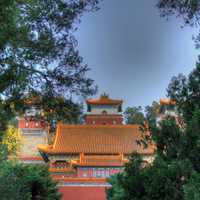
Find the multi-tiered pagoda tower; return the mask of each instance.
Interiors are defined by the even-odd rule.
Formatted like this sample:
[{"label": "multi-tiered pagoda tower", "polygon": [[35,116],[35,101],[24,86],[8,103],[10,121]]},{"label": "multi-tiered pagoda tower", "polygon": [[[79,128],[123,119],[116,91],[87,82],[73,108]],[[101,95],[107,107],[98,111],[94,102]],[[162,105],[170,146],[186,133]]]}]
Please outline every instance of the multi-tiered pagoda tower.
[{"label": "multi-tiered pagoda tower", "polygon": [[36,98],[30,98],[25,101],[26,110],[25,108],[25,114],[22,116],[18,117],[18,128],[20,129],[22,136],[22,141],[21,150],[19,154],[19,157],[22,162],[27,163],[44,163],[44,162],[37,148],[38,144],[48,144],[48,135],[47,124],[43,118],[42,115],[42,111],[39,107],[37,101],[39,100]]},{"label": "multi-tiered pagoda tower", "polygon": [[122,109],[122,100],[117,100],[111,99],[107,96],[109,95],[104,94],[98,99],[89,99],[86,101],[87,105],[87,113],[85,118],[85,122],[86,124],[101,125],[123,124]]}]

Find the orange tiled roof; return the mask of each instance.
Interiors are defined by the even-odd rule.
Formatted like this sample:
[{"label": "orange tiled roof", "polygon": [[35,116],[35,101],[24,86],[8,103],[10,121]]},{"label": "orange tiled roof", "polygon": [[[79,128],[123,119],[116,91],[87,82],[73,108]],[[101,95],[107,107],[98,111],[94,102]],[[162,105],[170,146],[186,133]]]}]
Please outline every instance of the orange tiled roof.
[{"label": "orange tiled roof", "polygon": [[45,145],[39,145],[38,147],[40,151],[45,152],[51,154],[63,154],[72,153],[77,154],[82,153],[105,154],[116,154],[120,153],[129,154],[135,151],[142,154],[154,154],[154,149],[152,148],[144,149],[140,146],[136,144],[137,140],[141,139],[141,134],[139,129],[139,125],[69,125],[59,124],[57,128],[57,133],[53,145],[43,146]]},{"label": "orange tiled roof", "polygon": [[98,99],[89,99],[85,102],[87,102],[87,104],[98,105],[121,105],[123,101],[121,100],[110,99],[108,96],[102,96]]},{"label": "orange tiled roof", "polygon": [[168,98],[164,98],[160,99],[160,104],[163,105],[174,105],[177,103],[175,101]]}]

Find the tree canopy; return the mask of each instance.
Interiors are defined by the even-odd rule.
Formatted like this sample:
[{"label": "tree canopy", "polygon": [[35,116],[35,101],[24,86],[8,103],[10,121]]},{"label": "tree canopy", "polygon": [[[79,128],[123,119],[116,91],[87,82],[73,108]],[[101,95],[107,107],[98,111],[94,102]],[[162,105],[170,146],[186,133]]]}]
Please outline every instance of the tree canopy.
[{"label": "tree canopy", "polygon": [[[193,200],[200,195],[198,188],[199,183],[199,176],[200,170],[199,166],[200,158],[198,154],[200,137],[199,129],[200,112],[198,108],[195,112],[186,129],[184,130],[177,125],[175,119],[169,117],[162,121],[159,126],[154,127],[150,127],[151,137],[149,138],[151,142],[153,141],[156,146],[156,151],[153,163],[147,164],[143,162],[142,157],[134,153],[125,166],[125,171],[111,178],[110,182],[113,187],[108,192],[108,199],[111,200],[152,200],[168,200],[172,199],[181,200]],[[195,195],[191,192],[195,192]]]},{"label": "tree canopy", "polygon": [[200,108],[200,104],[199,100],[200,96],[200,64],[198,63],[197,63],[195,68],[187,77],[182,74],[177,75],[179,76],[174,76],[171,80],[171,81],[167,89],[168,96],[172,99],[176,101],[177,107],[179,111],[183,116],[186,121],[190,120],[194,112],[197,107]]},{"label": "tree canopy", "polygon": [[107,195],[109,200],[150,200],[168,200],[172,199],[183,200],[196,200],[200,197],[200,192],[199,188],[200,182],[199,176],[200,172],[200,158],[199,154],[200,128],[200,113],[199,96],[200,92],[199,81],[199,63],[197,66],[187,77],[182,75],[173,78],[168,87],[168,96],[176,101],[176,105],[178,109],[180,117],[184,119],[184,127],[180,126],[174,117],[168,116],[158,124],[149,120],[148,137],[144,137],[140,144],[155,144],[156,150],[153,163],[144,164],[140,156],[134,154],[130,159],[129,163],[126,164],[124,172],[113,177],[111,177],[110,182],[113,187],[108,191]]},{"label": "tree canopy", "polygon": [[142,107],[140,106],[138,107],[127,107],[125,111],[124,110],[125,123],[128,124],[141,124],[143,123],[145,119],[144,115],[142,111]]},{"label": "tree canopy", "polygon": [[57,183],[53,181],[48,171],[48,170],[45,166],[29,165],[24,165],[16,163],[10,162],[0,162],[0,187],[1,199],[4,200],[11,200],[15,199],[26,200],[60,200],[62,195],[58,192]]},{"label": "tree canopy", "polygon": [[30,166],[12,162],[6,160],[8,154],[17,152],[19,139],[15,128],[8,126],[15,117],[23,114],[28,105],[33,105],[42,110],[43,118],[49,122],[60,120],[66,121],[70,123],[76,123],[79,119],[82,107],[77,100],[79,96],[84,97],[95,93],[97,89],[92,79],[87,76],[88,67],[84,62],[77,49],[77,42],[74,35],[81,17],[84,12],[93,11],[97,9],[98,0],[5,0],[1,0],[0,3],[0,191],[2,200],[11,200],[15,199],[26,200],[46,200],[58,200],[62,198],[58,190],[57,185],[52,179],[46,166]]},{"label": "tree canopy", "polygon": [[175,15],[183,18],[185,23],[191,25],[198,25],[199,23],[200,17],[199,19],[200,13],[200,4],[199,0],[163,0],[159,0],[157,5],[161,12],[161,15],[165,17],[171,15]]},{"label": "tree canopy", "polygon": [[0,4],[0,86],[0,90],[1,128],[5,130],[5,124],[11,117],[23,112],[24,100],[27,96],[31,98],[35,96],[41,97],[39,103],[44,112],[47,116],[47,119],[51,118],[53,112],[55,119],[58,115],[63,119],[70,119],[69,116],[80,112],[80,108],[73,100],[78,95],[85,96],[93,94],[97,91],[93,83],[93,80],[87,77],[86,73],[89,69],[84,62],[77,49],[77,42],[73,34],[76,29],[82,14],[87,11],[92,11],[97,9],[98,0],[75,1],[61,0],[56,1],[50,0],[25,0],[21,1],[15,0],[3,0]]}]

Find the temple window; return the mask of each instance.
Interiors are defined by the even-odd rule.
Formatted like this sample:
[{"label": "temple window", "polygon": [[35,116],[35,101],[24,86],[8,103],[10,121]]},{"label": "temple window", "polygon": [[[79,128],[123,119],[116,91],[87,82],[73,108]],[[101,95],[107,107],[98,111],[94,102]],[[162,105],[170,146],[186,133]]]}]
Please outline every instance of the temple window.
[{"label": "temple window", "polygon": [[35,126],[38,127],[39,125],[38,121],[37,123],[36,121]]},{"label": "temple window", "polygon": [[122,112],[122,106],[120,104],[118,107],[118,112]]},{"label": "temple window", "polygon": [[113,124],[116,124],[116,122],[117,121],[113,120]]},{"label": "temple window", "polygon": [[58,168],[63,168],[67,167],[67,162],[64,160],[57,160],[55,163],[55,167]]},{"label": "temple window", "polygon": [[87,108],[87,112],[91,112],[91,105],[88,105]]},{"label": "temple window", "polygon": [[96,123],[93,119],[92,123],[95,124]]}]

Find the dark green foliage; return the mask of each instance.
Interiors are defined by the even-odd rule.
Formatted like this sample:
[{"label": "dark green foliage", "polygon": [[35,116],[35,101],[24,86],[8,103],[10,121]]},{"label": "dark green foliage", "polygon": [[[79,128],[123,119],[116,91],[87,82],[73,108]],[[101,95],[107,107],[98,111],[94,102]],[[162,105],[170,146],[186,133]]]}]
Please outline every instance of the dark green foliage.
[{"label": "dark green foliage", "polygon": [[[147,177],[147,182],[145,186],[147,193],[148,194],[144,197],[147,199],[164,200],[168,200],[172,199],[175,200],[179,200],[183,199],[183,185],[187,180],[190,175],[192,168],[189,161],[185,160],[173,160],[172,162],[168,162],[164,161],[158,157],[155,161],[153,166],[146,169],[144,169],[146,177]],[[145,197],[147,196],[148,198]]]},{"label": "dark green foliage", "polygon": [[167,162],[163,160],[159,157],[157,157],[152,166],[148,166],[144,167],[142,160],[138,155],[133,155],[130,160],[129,164],[126,165],[125,172],[110,178],[110,182],[113,187],[107,191],[107,196],[109,200],[171,200],[171,199],[175,200],[179,200],[183,199],[183,186],[190,176],[192,168],[189,161],[185,160],[180,161],[176,160],[172,162]]},{"label": "dark green foliage", "polygon": [[107,196],[109,200],[122,200],[126,197],[124,197],[125,192],[123,187],[121,185],[121,180],[123,176],[123,174],[119,173],[115,175],[114,175],[108,180],[109,182],[112,186],[112,188],[106,190]]},{"label": "dark green foliage", "polygon": [[199,23],[200,9],[200,1],[198,0],[159,0],[157,5],[158,7],[161,11],[162,16],[166,16],[173,15],[179,16],[183,18],[185,23],[188,24],[192,25],[196,24],[195,25]]},{"label": "dark green foliage", "polygon": [[144,114],[141,106],[135,107],[127,107],[124,113],[125,120],[126,124],[143,124],[145,121],[146,120],[150,122],[155,124],[156,123],[156,119],[158,115],[158,113],[160,106],[158,102],[154,101],[153,100],[152,105],[148,106],[145,107],[145,114]]},{"label": "dark green foliage", "polygon": [[200,174],[195,172],[194,171],[188,181],[188,183],[184,185],[184,200],[199,200],[200,198]]},{"label": "dark green foliage", "polygon": [[200,65],[198,62],[195,69],[190,73],[188,77],[185,76],[181,74],[176,77],[173,77],[168,87],[167,91],[170,98],[175,100],[177,104],[177,107],[179,111],[183,116],[186,121],[189,121],[192,117],[194,110],[195,112],[196,107],[200,107],[200,100],[199,102],[200,94]]},{"label": "dark green foliage", "polygon": [[195,170],[200,173],[200,164],[199,166],[200,160],[200,154],[199,156],[200,148],[200,110],[198,109],[196,109],[194,113],[192,118],[188,124],[187,128],[185,132],[184,138],[184,142],[182,148],[182,157],[184,156],[188,158],[191,162]]},{"label": "dark green foliage", "polygon": [[148,106],[145,107],[146,120],[151,123],[155,123],[154,124],[156,123],[156,118],[157,118],[160,107],[160,104],[158,102],[154,101],[153,100],[152,105]]},{"label": "dark green foliage", "polygon": [[199,193],[199,178],[200,166],[199,168],[200,158],[199,154],[200,150],[200,132],[199,134],[200,126],[200,109],[196,108],[193,113],[192,118],[186,123],[185,129],[181,129],[176,123],[175,119],[171,117],[168,117],[159,124],[159,126],[149,126],[151,134],[144,142],[148,143],[153,141],[156,146],[157,151],[153,163],[146,165],[142,161],[138,155],[134,155],[130,158],[130,162],[125,167],[125,171],[119,175],[113,178],[112,177],[110,183],[114,186],[107,192],[109,200],[162,200],[169,200],[198,199]]},{"label": "dark green foliage", "polygon": [[[93,80],[87,77],[86,74],[89,69],[84,63],[77,49],[77,42],[73,35],[82,14],[86,11],[92,11],[97,9],[98,0],[86,0],[82,1],[72,0],[0,0],[0,199],[5,200],[58,200],[62,196],[58,193],[56,183],[52,181],[47,168],[40,166],[25,166],[4,161],[2,161],[7,159],[8,152],[8,148],[1,143],[2,137],[8,124],[17,116],[23,114],[26,108],[25,102],[29,99],[43,112],[43,118],[49,122],[60,120],[70,123],[78,123],[82,109],[81,105],[76,101],[80,95],[84,97],[96,93],[96,86],[93,85]],[[33,101],[37,99],[36,103]]]},{"label": "dark green foliage", "polygon": [[47,168],[43,166],[25,165],[15,163],[7,162],[1,162],[0,165],[0,187],[1,199],[4,200],[15,200],[13,199],[22,200],[57,200],[61,199],[61,194],[58,192],[57,185],[51,178]]},{"label": "dark green foliage", "polygon": [[98,1],[94,0],[78,1],[74,0],[70,1],[66,0],[34,0],[4,0],[0,2],[0,108],[1,112],[0,119],[1,123],[0,128],[5,130],[5,125],[9,119],[18,114],[23,113],[24,109],[24,99],[28,97],[37,96],[42,97],[39,105],[44,111],[48,120],[54,115],[54,120],[64,119],[69,122],[73,121],[75,115],[79,114],[81,110],[78,104],[72,103],[76,97],[80,95],[84,97],[95,93],[97,88],[93,85],[93,81],[85,75],[89,69],[83,62],[76,47],[77,42],[72,33],[77,29],[76,24],[78,23],[83,12],[88,11],[96,10]]},{"label": "dark green foliage", "polygon": [[182,137],[184,136],[182,131],[180,129],[176,123],[175,119],[171,117],[167,117],[166,120],[161,121],[160,125],[158,126],[150,127],[151,130],[150,130],[152,134],[150,139],[153,140],[154,143],[156,143],[157,153],[161,158],[167,161],[168,160],[176,159],[180,158],[181,154],[181,146],[182,148],[184,138]]},{"label": "dark green foliage", "polygon": [[112,184],[112,188],[107,191],[107,196],[109,200],[128,200],[132,199],[134,200],[142,197],[143,196],[145,191],[144,186],[144,177],[142,174],[142,170],[141,165],[142,161],[141,157],[135,154],[133,154],[130,158],[130,162],[126,165],[124,173],[118,174],[111,177],[109,182]]},{"label": "dark green foliage", "polygon": [[[144,181],[144,176],[142,175],[143,171],[141,166],[142,162],[142,161],[141,157],[136,155],[137,154],[133,154],[130,158],[130,162],[127,164],[125,169],[125,173],[121,175],[121,179],[120,182],[124,191],[124,199],[128,199],[127,200],[135,198],[135,199],[140,198],[145,194]],[[128,178],[130,177],[135,177],[133,178]]]},{"label": "dark green foliage", "polygon": [[7,160],[8,156],[8,149],[6,145],[2,144],[0,146],[0,163],[3,161]]},{"label": "dark green foliage", "polygon": [[[162,17],[166,17],[167,18],[172,15],[178,16],[179,17],[184,20],[183,21],[184,25],[187,25],[194,26],[198,27],[200,23],[200,1],[198,0],[158,0],[157,6],[159,9]],[[195,42],[196,46],[196,48],[200,48],[200,32],[199,32],[196,37],[193,38]]]},{"label": "dark green foliage", "polygon": [[142,111],[142,107],[138,106],[140,107],[127,107],[124,113],[125,121],[126,124],[141,124],[143,123],[145,119],[144,115]]}]

